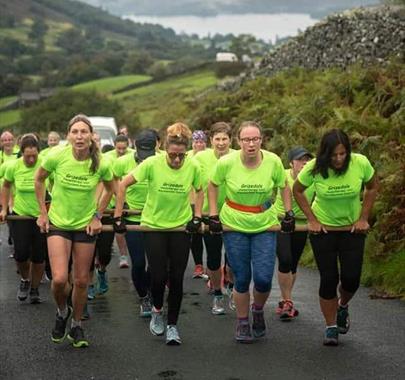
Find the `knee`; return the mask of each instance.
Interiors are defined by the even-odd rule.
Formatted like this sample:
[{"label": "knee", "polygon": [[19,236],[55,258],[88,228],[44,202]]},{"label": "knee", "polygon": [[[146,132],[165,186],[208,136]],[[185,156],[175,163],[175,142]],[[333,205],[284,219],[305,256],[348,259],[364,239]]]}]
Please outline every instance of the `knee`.
[{"label": "knee", "polygon": [[84,289],[86,289],[88,285],[89,281],[89,277],[87,276],[85,277],[75,278],[74,281],[74,287]]},{"label": "knee", "polygon": [[261,293],[265,293],[270,291],[272,286],[272,277],[269,273],[269,275],[260,275],[255,277],[254,280],[254,286],[257,291]]},{"label": "knee", "polygon": [[342,276],[341,279],[341,288],[345,291],[349,293],[355,293],[358,289],[360,285],[360,276],[356,276],[350,277],[346,276]]},{"label": "knee", "polygon": [[55,289],[60,290],[64,290],[68,280],[67,276],[55,274],[53,272],[52,277],[52,287]]},{"label": "knee", "polygon": [[246,273],[241,274],[239,273],[234,273],[234,286],[235,290],[239,293],[245,293],[249,291],[250,282],[251,280],[250,276]]},{"label": "knee", "polygon": [[321,278],[321,283],[319,291],[319,296],[324,299],[328,299],[327,300],[335,298],[337,295],[337,293],[338,277],[334,276],[333,277],[325,278]]}]

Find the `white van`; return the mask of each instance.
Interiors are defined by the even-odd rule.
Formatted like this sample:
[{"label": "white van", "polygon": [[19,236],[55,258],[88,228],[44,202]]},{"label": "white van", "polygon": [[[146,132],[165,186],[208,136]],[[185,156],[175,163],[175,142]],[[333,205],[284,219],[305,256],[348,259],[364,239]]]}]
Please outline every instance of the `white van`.
[{"label": "white van", "polygon": [[118,129],[114,117],[109,117],[94,116],[88,117],[93,127],[94,131],[100,135],[100,141],[101,147],[108,144],[113,146],[116,137],[118,133]]}]

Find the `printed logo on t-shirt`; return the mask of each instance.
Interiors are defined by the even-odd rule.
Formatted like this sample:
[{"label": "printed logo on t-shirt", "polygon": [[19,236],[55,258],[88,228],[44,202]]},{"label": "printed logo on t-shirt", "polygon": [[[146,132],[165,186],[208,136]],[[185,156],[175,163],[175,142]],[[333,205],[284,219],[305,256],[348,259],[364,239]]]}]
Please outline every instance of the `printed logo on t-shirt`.
[{"label": "printed logo on t-shirt", "polygon": [[266,194],[267,192],[264,188],[263,184],[242,184],[238,190],[237,191],[238,194],[248,194],[246,193],[253,194]]},{"label": "printed logo on t-shirt", "polygon": [[167,193],[171,193],[184,194],[186,191],[185,186],[182,184],[172,183],[168,183],[166,182],[162,184],[158,191],[159,192]]},{"label": "printed logo on t-shirt", "polygon": [[326,195],[330,197],[334,197],[351,196],[355,193],[352,187],[348,184],[343,184],[345,185],[332,186],[328,186],[327,190]]},{"label": "printed logo on t-shirt", "polygon": [[84,189],[92,187],[92,185],[89,180],[90,178],[91,177],[86,175],[80,176],[69,174],[65,174],[67,175],[64,175],[61,181],[62,184],[72,188],[79,188]]}]

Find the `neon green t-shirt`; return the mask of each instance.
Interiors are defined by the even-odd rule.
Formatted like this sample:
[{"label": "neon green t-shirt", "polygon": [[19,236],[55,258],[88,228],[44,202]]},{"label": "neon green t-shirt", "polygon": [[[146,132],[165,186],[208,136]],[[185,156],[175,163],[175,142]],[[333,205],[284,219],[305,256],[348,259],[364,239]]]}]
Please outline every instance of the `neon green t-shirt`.
[{"label": "neon green t-shirt", "polygon": [[[209,182],[214,172],[218,159],[215,154],[214,150],[209,148],[196,154],[194,158],[200,166],[201,171],[202,185],[204,191],[204,195],[203,214],[208,214],[209,212],[208,196],[207,191]],[[220,211],[225,201],[225,189],[223,185],[218,187],[218,199],[217,206],[219,211]],[[231,148],[228,154],[233,151]]]},{"label": "neon green t-shirt", "polygon": [[24,162],[22,157],[12,161],[7,165],[4,177],[5,180],[13,184],[15,189],[14,196],[14,203],[13,210],[16,214],[30,216],[38,217],[40,213],[39,205],[38,204],[35,193],[34,179],[36,170],[41,166],[41,161],[39,158],[33,167],[27,167]]},{"label": "neon green t-shirt", "polygon": [[102,157],[98,170],[93,174],[90,172],[91,160],[89,159],[82,161],[76,160],[73,155],[72,148],[70,145],[49,153],[42,164],[43,168],[50,173],[54,173],[54,184],[52,194],[52,200],[49,212],[49,218],[53,225],[59,228],[67,230],[77,230],[86,227],[90,222],[93,217],[96,210],[96,201],[95,196],[97,184],[101,181],[111,181],[113,177],[111,168]]},{"label": "neon green t-shirt", "polygon": [[[103,157],[107,160],[108,160],[111,167],[113,169],[115,163],[119,158],[127,156],[133,156],[135,150],[131,148],[127,148],[127,149],[126,153],[122,156],[118,157],[117,152],[115,149],[102,154]],[[109,203],[108,208],[109,208],[111,209],[115,207],[115,195],[113,195]]]},{"label": "neon green t-shirt", "polygon": [[[126,193],[126,201],[130,209],[141,210],[143,209],[145,204],[148,191],[148,181],[141,181],[143,182],[138,182],[128,187]],[[122,179],[124,177],[132,171],[138,166],[133,156],[131,155],[126,155],[117,159],[113,167],[114,176]],[[130,221],[140,222],[142,216],[138,215],[131,215],[124,218]]]},{"label": "neon green t-shirt", "polygon": [[313,176],[311,172],[315,164],[315,158],[307,163],[298,176],[298,181],[304,186],[308,187],[314,184],[315,198],[312,206],[312,210],[319,222],[328,226],[348,226],[353,224],[359,219],[361,212],[361,203],[360,196],[363,184],[368,182],[373,176],[375,172],[368,159],[364,155],[352,153],[350,162],[347,170],[344,174],[339,176],[331,169],[328,170],[329,177],[325,179],[319,174]]},{"label": "neon green t-shirt", "polygon": [[172,169],[168,164],[166,160],[166,154],[160,154],[149,158],[144,161],[131,172],[137,182],[148,181],[148,193],[141,217],[141,225],[157,229],[173,228],[181,226],[187,223],[192,217],[192,212],[190,204],[189,195],[192,188],[197,190],[201,189],[201,174],[198,164],[191,158],[187,155],[181,168],[177,169]]},{"label": "neon green t-shirt", "polygon": [[[218,160],[213,176],[211,177],[211,181],[218,186],[224,185],[226,198],[238,204],[250,206],[257,206],[269,201],[275,188],[285,188],[285,172],[280,158],[273,153],[261,149],[262,157],[262,161],[258,168],[252,169],[246,168],[241,161],[241,151],[236,151]],[[279,224],[276,214],[272,211],[272,207],[260,213],[252,213],[235,210],[224,203],[220,213],[220,219],[223,224],[239,232],[254,233],[262,232],[272,226]]]},{"label": "neon green t-shirt", "polygon": [[[292,197],[292,209],[295,215],[297,225],[298,224],[306,224],[307,220],[305,215],[296,202],[294,197]],[[282,218],[285,214],[284,206],[280,191],[278,191],[276,199],[274,203],[274,209],[277,214],[278,218]],[[312,185],[306,189],[304,193],[309,203],[311,203],[314,195],[314,186]],[[285,171],[288,184],[291,190],[293,186],[294,182],[292,175],[292,169],[286,169]]]},{"label": "neon green t-shirt", "polygon": [[[14,146],[12,154],[8,155],[3,151],[0,151],[0,188],[2,187],[3,183],[3,179],[7,165],[7,163],[9,163],[19,158],[17,156],[20,150],[18,146]],[[12,191],[14,195],[14,186],[12,190]]]}]

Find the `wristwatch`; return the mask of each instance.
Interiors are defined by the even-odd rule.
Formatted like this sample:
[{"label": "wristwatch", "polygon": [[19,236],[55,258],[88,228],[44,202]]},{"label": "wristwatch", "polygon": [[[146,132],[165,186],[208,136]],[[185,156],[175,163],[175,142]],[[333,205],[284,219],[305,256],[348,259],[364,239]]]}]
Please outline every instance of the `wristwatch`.
[{"label": "wristwatch", "polygon": [[96,218],[101,221],[101,220],[103,216],[104,215],[100,212],[98,211],[97,210],[93,216]]},{"label": "wristwatch", "polygon": [[288,210],[290,211],[286,211],[286,216],[293,218],[295,217],[295,212],[294,214],[293,210]]}]

